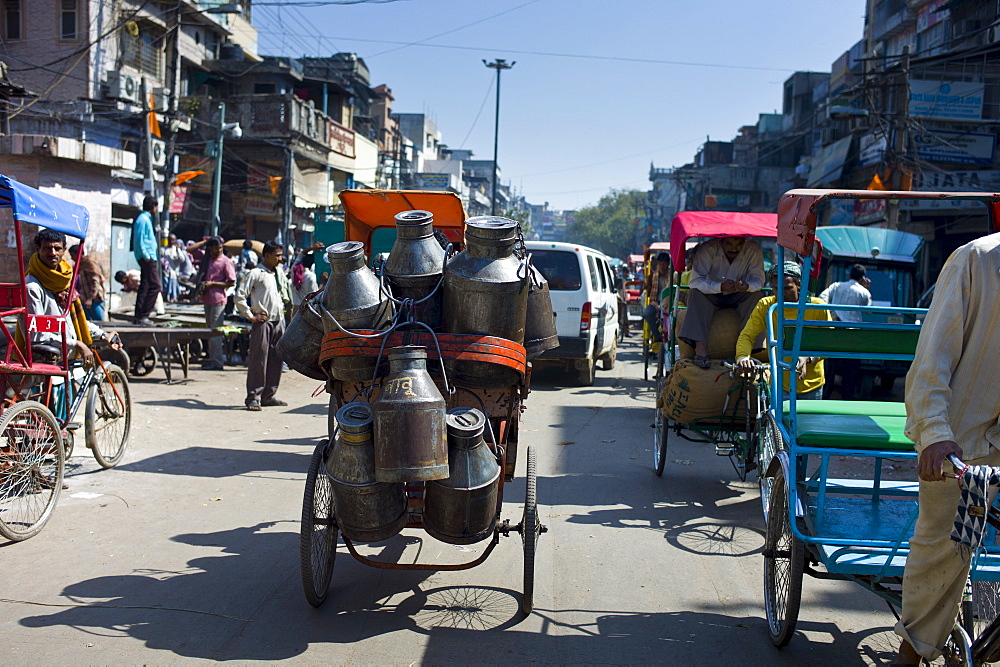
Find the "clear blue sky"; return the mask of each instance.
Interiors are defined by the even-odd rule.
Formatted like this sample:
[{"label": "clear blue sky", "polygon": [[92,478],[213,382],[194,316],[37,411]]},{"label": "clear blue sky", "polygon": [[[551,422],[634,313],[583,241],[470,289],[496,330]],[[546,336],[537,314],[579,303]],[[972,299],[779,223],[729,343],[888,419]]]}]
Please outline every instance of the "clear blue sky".
[{"label": "clear blue sky", "polygon": [[434,118],[448,147],[472,149],[477,159],[492,159],[495,71],[484,67],[482,59],[503,58],[518,64],[502,73],[499,164],[504,178],[535,204],[549,202],[552,209],[574,209],[595,203],[612,188],[649,189],[648,166],[667,167],[688,163],[704,138],[730,140],[740,126],[756,123],[758,113],[781,110],[782,82],[795,70],[829,71],[832,62],[862,37],[865,0],[766,0],[760,3],[741,0],[401,0],[387,3],[305,7],[254,6],[254,22],[260,32],[260,54],[294,56],[354,52],[366,60],[374,86],[385,83],[393,90],[395,112],[425,112]]}]

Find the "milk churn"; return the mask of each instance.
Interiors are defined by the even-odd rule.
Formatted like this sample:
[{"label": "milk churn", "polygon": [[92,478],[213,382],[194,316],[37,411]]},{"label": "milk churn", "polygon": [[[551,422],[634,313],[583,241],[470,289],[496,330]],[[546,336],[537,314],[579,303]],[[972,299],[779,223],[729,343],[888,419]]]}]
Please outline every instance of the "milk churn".
[{"label": "milk churn", "polygon": [[[445,315],[445,331],[451,333],[487,335],[506,339],[524,344],[526,310],[528,297],[528,277],[526,263],[514,255],[514,246],[518,239],[518,222],[493,215],[469,218],[466,227],[466,248],[448,262],[444,283]],[[516,372],[487,362],[449,360],[445,366],[457,382],[481,388],[497,388],[517,384],[519,377]]]},{"label": "milk churn", "polygon": [[559,345],[554,311],[552,307],[548,283],[540,271],[529,262],[529,288],[525,329],[525,346],[528,360],[532,360],[548,349],[553,349]]},{"label": "milk churn", "polygon": [[384,483],[376,480],[373,435],[373,409],[367,402],[349,402],[339,409],[336,416],[339,427],[333,450],[328,459],[327,470],[331,478],[337,522],[340,529],[348,539],[364,542],[373,542],[387,539],[398,533],[407,523],[407,502],[404,483]]},{"label": "milk churn", "polygon": [[462,407],[449,410],[447,414],[447,431],[450,474],[448,478],[426,483],[423,518],[425,530],[435,538],[451,544],[470,544],[487,538],[492,534],[497,517],[497,495],[501,470],[495,456],[484,442],[483,435],[487,417],[476,408]]},{"label": "milk churn", "polygon": [[427,371],[427,354],[425,348],[417,346],[402,346],[388,350],[390,370],[383,380],[380,393],[373,403],[375,442],[375,473],[378,480],[385,482],[401,482],[424,481],[447,478],[449,474],[445,430],[445,401]]},{"label": "milk churn", "polygon": [[[433,215],[428,211],[413,210],[395,215],[397,236],[389,255],[383,266],[383,271],[391,288],[393,297],[397,299],[411,299],[419,301],[430,295],[441,279],[445,254],[444,250],[433,234]],[[415,318],[435,329],[441,327],[441,294],[439,290],[430,299],[414,306]]]},{"label": "milk churn", "polygon": [[[325,332],[339,331],[338,323],[343,329],[379,329],[389,322],[392,312],[392,304],[381,290],[378,279],[365,263],[363,244],[355,240],[332,245],[326,248],[327,258],[330,265],[330,276],[322,293],[317,298],[322,302],[322,326]],[[329,363],[330,374],[336,379],[346,381],[357,381],[370,380],[374,374],[376,360],[370,357],[354,356],[335,356]]]},{"label": "milk churn", "polygon": [[319,380],[326,380],[326,375],[319,362],[319,357],[324,331],[322,319],[312,299],[303,299],[301,305],[289,323],[277,345],[278,352],[284,362],[291,368],[308,377]]}]

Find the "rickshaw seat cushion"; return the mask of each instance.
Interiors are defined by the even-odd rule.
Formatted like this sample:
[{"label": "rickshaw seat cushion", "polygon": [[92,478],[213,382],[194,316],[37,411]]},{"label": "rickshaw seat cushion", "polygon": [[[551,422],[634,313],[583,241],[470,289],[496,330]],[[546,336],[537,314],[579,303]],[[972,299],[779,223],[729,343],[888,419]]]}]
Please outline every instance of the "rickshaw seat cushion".
[{"label": "rickshaw seat cushion", "polygon": [[[802,330],[802,339],[800,349],[804,352],[813,352],[818,354],[808,356],[823,356],[822,352],[855,353],[863,354],[868,358],[876,358],[881,354],[914,354],[919,334],[919,329],[906,330],[869,328],[865,329],[850,329],[829,327],[805,326]],[[791,350],[795,331],[794,326],[786,326],[784,332],[783,348]]]},{"label": "rickshaw seat cushion", "polygon": [[[906,417],[905,403],[889,401],[863,401],[829,400],[818,400],[796,401],[796,415],[817,414],[863,416],[872,415]],[[788,413],[790,409],[790,402],[786,400],[784,404],[784,414]]]},{"label": "rickshaw seat cushion", "polygon": [[912,452],[914,444],[904,435],[906,416],[889,415],[798,413],[796,420],[796,441],[798,445],[842,449],[903,451]]}]

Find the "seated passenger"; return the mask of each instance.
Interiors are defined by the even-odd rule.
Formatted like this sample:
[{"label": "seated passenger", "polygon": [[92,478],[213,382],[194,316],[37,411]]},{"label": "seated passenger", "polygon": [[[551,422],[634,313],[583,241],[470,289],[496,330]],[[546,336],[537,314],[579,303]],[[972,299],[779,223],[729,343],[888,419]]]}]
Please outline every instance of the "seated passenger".
[{"label": "seated passenger", "polygon": [[[86,319],[79,296],[69,303],[74,269],[63,257],[66,247],[66,236],[60,232],[43,228],[34,237],[35,252],[30,258],[25,279],[28,300],[27,311],[32,314],[60,316],[66,313],[67,321],[65,336],[71,359],[76,354],[83,362],[85,367],[89,367],[93,360],[91,345],[95,339],[104,339],[115,351],[122,347],[114,332],[106,332]],[[31,346],[42,345],[61,350],[63,333],[32,331],[30,335]],[[16,332],[16,344],[24,350],[24,340],[21,323]],[[51,357],[36,361],[57,361]]]},{"label": "seated passenger", "polygon": [[[768,308],[776,302],[777,296],[773,295],[759,299],[739,337],[736,348],[736,365],[752,371],[754,364],[750,357],[754,343],[766,330],[766,317]],[[797,399],[802,400],[820,399],[825,380],[823,358],[802,357],[796,360],[797,381],[796,386]],[[794,303],[798,301],[801,287],[801,267],[795,262],[786,262],[784,268],[784,278],[783,301]],[[809,309],[805,311],[805,319],[827,321],[831,319],[829,311]],[[776,291],[777,264],[768,273],[769,279]],[[795,318],[795,308],[784,308],[784,318],[788,319]],[[825,303],[820,299],[810,296],[807,302],[820,304]],[[788,377],[786,374],[783,381],[785,392],[789,391]],[[791,361],[787,357],[783,361]]]},{"label": "seated passenger", "polygon": [[687,300],[687,312],[678,337],[695,349],[694,364],[704,368],[709,366],[706,343],[713,315],[720,308],[736,308],[740,316],[740,327],[744,326],[762,293],[764,281],[763,258],[759,244],[746,238],[733,236],[710,240],[700,245],[694,259]]},{"label": "seated passenger", "polygon": [[[652,272],[645,284],[644,288],[649,296],[649,302],[644,311],[643,318],[647,324],[651,333],[651,338],[654,343],[660,342],[662,337],[661,326],[662,321],[660,300],[663,291],[669,284],[671,268],[669,254],[665,252],[660,252],[653,263]],[[664,304],[669,308],[670,304]]]}]

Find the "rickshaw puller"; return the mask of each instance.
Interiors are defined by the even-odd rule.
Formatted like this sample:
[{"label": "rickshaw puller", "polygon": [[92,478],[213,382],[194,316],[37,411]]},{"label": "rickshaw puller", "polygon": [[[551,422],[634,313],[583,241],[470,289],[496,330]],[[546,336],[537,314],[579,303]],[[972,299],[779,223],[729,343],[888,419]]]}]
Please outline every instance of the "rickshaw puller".
[{"label": "rickshaw puller", "polygon": [[[27,309],[30,314],[59,316],[68,310],[67,318],[69,326],[65,327],[65,336],[67,344],[83,361],[85,367],[91,366],[93,355],[90,346],[95,339],[104,339],[115,351],[122,347],[115,332],[106,332],[86,319],[81,302],[78,296],[70,304],[71,284],[74,269],[63,258],[66,248],[66,238],[63,233],[43,227],[34,238],[35,252],[29,260],[25,281],[28,299]],[[31,344],[48,346],[61,349],[63,335],[59,333],[34,331],[30,335]],[[16,333],[16,344],[23,349],[25,343],[20,323]]]},{"label": "rickshaw puller", "polygon": [[964,245],[953,253],[940,273],[935,295],[923,324],[905,387],[907,419],[905,433],[918,450],[919,512],[906,561],[903,583],[901,619],[894,629],[903,638],[894,665],[918,665],[921,656],[930,660],[937,658],[955,623],[970,566],[970,555],[951,539],[961,491],[955,481],[942,477],[948,455],[958,455],[966,464],[1000,466],[1000,407],[994,382],[1000,374],[1000,356],[994,352],[1000,332],[1000,312],[995,305],[1000,289],[1000,234],[993,234]]},{"label": "rickshaw puller", "polygon": [[740,317],[740,327],[745,326],[750,315],[758,301],[763,295],[764,274],[761,248],[757,242],[743,237],[730,236],[710,240],[700,245],[693,261],[686,315],[678,337],[695,349],[694,364],[707,369],[709,363],[706,344],[712,319],[717,309],[727,307],[736,308]]}]

